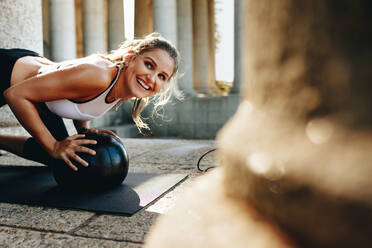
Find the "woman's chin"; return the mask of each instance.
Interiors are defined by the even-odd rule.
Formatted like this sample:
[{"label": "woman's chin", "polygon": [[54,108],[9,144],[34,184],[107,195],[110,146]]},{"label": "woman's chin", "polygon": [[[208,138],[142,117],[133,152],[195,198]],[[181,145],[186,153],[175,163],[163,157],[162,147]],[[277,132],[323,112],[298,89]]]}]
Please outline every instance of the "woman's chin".
[{"label": "woman's chin", "polygon": [[134,86],[129,88],[129,89],[131,93],[131,96],[137,98],[144,98],[149,96],[150,95],[148,91],[147,91],[141,87],[137,85],[132,85]]},{"label": "woman's chin", "polygon": [[145,89],[140,86],[138,87],[136,87],[136,88],[133,92],[136,98],[144,98],[153,96],[155,93],[151,90],[147,90]]}]

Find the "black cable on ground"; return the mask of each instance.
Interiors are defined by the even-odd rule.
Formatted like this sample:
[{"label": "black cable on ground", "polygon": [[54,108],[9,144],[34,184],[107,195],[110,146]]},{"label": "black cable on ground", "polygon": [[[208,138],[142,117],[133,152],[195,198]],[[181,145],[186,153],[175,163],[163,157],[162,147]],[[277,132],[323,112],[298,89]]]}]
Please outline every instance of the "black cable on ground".
[{"label": "black cable on ground", "polygon": [[206,172],[210,169],[215,167],[213,166],[209,167],[205,169],[204,170],[200,168],[200,163],[203,158],[208,154],[216,150],[216,148],[212,149],[204,153],[199,159],[197,163],[197,169],[201,172]]}]

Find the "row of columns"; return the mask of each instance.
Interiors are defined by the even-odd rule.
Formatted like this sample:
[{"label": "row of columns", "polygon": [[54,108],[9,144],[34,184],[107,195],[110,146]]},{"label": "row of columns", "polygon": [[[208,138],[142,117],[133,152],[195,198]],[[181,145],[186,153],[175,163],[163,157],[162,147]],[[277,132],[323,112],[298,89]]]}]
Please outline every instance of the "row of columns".
[{"label": "row of columns", "polygon": [[[135,0],[135,22],[134,33],[135,37],[142,37],[147,34],[155,31],[160,33],[177,47],[181,53],[180,71],[184,76],[179,79],[179,86],[185,94],[190,96],[199,95],[219,95],[220,92],[215,83],[215,47],[214,0]],[[75,58],[78,50],[77,34],[82,33],[83,55],[115,49],[124,39],[124,0],[42,0],[49,1],[50,11],[50,46],[51,58],[58,61]],[[240,16],[236,15],[235,35],[235,79],[233,92],[239,92],[241,75],[240,62],[240,53],[241,45],[239,33],[242,30]],[[75,25],[79,12],[82,17],[82,25]],[[239,12],[239,1],[235,1],[235,10]],[[81,9],[75,10],[76,5]]]},{"label": "row of columns", "polygon": [[[124,41],[124,11],[123,0],[44,0],[43,7],[48,8],[45,12],[50,13],[46,15],[50,25],[49,31],[44,39],[50,41],[50,56],[53,60],[58,61],[66,60],[74,58],[78,55],[88,55],[99,52],[103,53],[109,50],[116,49],[121,42]],[[83,54],[79,54],[77,44],[79,44],[77,37],[82,39]],[[79,14],[83,20],[79,23]],[[81,37],[78,33],[82,33]]]},{"label": "row of columns", "polygon": [[[179,49],[181,56],[180,71],[184,76],[179,79],[179,86],[186,95],[199,95],[203,96],[214,95],[219,95],[220,92],[215,83],[215,40],[214,35],[215,31],[214,16],[214,0],[135,0],[135,37],[141,37],[145,34],[155,31],[160,33],[175,44]],[[234,82],[234,93],[239,93],[240,81]],[[240,52],[236,49],[235,53],[240,60]],[[239,60],[234,63],[240,65]],[[239,74],[242,70],[236,70]]]}]

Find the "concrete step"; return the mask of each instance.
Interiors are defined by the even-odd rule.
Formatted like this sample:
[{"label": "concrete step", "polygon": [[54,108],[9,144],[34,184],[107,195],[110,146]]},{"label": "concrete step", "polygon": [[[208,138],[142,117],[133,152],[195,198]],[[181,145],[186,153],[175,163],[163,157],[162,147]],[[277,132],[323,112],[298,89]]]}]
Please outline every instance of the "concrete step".
[{"label": "concrete step", "polygon": [[8,105],[3,105],[5,106],[0,107],[0,128],[6,127],[10,127],[19,125],[19,124],[17,120],[14,115],[10,109]]},{"label": "concrete step", "polygon": [[133,138],[138,136],[139,132],[135,124],[123,124],[125,125],[109,126],[102,127],[102,129],[106,129],[111,131],[118,135],[119,137],[124,138]]},{"label": "concrete step", "polygon": [[[106,129],[112,131],[118,135],[119,137],[126,138],[132,138],[136,137],[140,133],[139,132],[135,124],[127,124],[123,125],[116,126],[96,127],[99,129]],[[22,127],[22,126],[18,125],[16,126],[0,127],[0,134],[17,135],[22,135],[29,136],[28,132]],[[70,123],[66,123],[70,135],[74,134],[76,132],[73,126],[74,125],[67,125]]]},{"label": "concrete step", "polygon": [[0,127],[0,134],[10,135],[25,136],[29,136],[28,132],[21,126],[19,125],[11,125],[13,126],[8,126]]}]

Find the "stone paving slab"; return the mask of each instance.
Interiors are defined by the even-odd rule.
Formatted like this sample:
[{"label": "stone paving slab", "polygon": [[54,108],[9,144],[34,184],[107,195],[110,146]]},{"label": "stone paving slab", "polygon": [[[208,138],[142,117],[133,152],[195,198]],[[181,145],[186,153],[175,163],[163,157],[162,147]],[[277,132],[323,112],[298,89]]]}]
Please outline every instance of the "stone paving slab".
[{"label": "stone paving slab", "polygon": [[[200,176],[201,174],[202,173],[197,170],[196,164],[166,164],[168,163],[162,164],[154,164],[143,162],[137,162],[135,167],[133,167],[129,168],[129,172],[134,173],[154,173],[158,174],[169,173],[173,173],[177,174],[177,173],[190,175],[189,176],[189,177]],[[204,169],[210,166],[210,163],[201,163],[201,168]]]},{"label": "stone paving slab", "polygon": [[[131,247],[142,247],[146,235],[159,214],[164,213],[174,206],[175,202],[192,183],[194,179],[202,175],[196,168],[196,162],[203,153],[215,147],[214,140],[184,140],[162,139],[141,139],[128,138],[124,139],[130,158],[130,172],[155,173],[161,174],[168,173],[181,173],[188,174],[189,178],[150,206],[131,217],[97,213],[86,211],[81,211],[30,206],[17,204],[0,203],[0,247]],[[7,152],[7,154],[0,156],[0,165],[21,165],[40,166],[40,164],[22,159]],[[201,164],[205,166],[210,166],[214,164],[214,154],[210,153],[204,158]]]},{"label": "stone paving slab", "polygon": [[96,214],[91,212],[71,210],[61,210],[53,208],[38,207],[16,204],[0,203],[0,224],[13,226],[20,227],[25,227],[35,229],[50,231],[64,232],[68,232],[78,227]]},{"label": "stone paving slab", "polygon": [[[128,149],[131,161],[135,163],[144,162],[149,162],[157,164],[174,164],[191,165],[195,165],[200,157],[206,152],[215,147],[212,142],[201,140],[193,141],[195,140],[173,140],[151,139],[145,140],[140,144],[132,143],[130,139],[124,139],[128,141],[127,149]],[[204,163],[213,163],[215,162],[213,154],[207,156],[201,161]],[[132,152],[134,149],[138,153]]]},{"label": "stone paving slab", "polygon": [[148,232],[150,227],[155,221],[158,214],[152,212],[146,211],[142,211],[130,217],[121,216],[103,215],[99,216],[74,233],[79,236],[92,237],[99,237],[108,239],[113,240],[123,241],[138,242],[142,242],[145,236]]},{"label": "stone paving slab", "polygon": [[139,248],[143,245],[140,244],[114,241],[96,238],[77,237],[68,234],[64,234],[47,232],[41,232],[33,230],[22,229],[10,227],[4,227],[0,226],[0,247],[18,248],[23,247],[63,248],[67,247],[92,248]]},{"label": "stone paving slab", "polygon": [[156,202],[148,207],[146,210],[152,212],[161,213],[165,213],[169,211],[172,207],[174,207],[177,200],[178,199],[183,197],[183,192],[184,192],[189,188],[190,188],[196,178],[200,177],[200,176],[199,172],[198,174],[190,174],[188,180],[184,181],[180,186],[175,188],[172,191],[165,195],[160,199]]},{"label": "stone paving slab", "polygon": [[6,151],[5,155],[0,156],[0,163],[1,167],[3,165],[22,166],[45,166],[37,162],[36,164],[36,162],[24,159],[10,153],[7,153]]}]

